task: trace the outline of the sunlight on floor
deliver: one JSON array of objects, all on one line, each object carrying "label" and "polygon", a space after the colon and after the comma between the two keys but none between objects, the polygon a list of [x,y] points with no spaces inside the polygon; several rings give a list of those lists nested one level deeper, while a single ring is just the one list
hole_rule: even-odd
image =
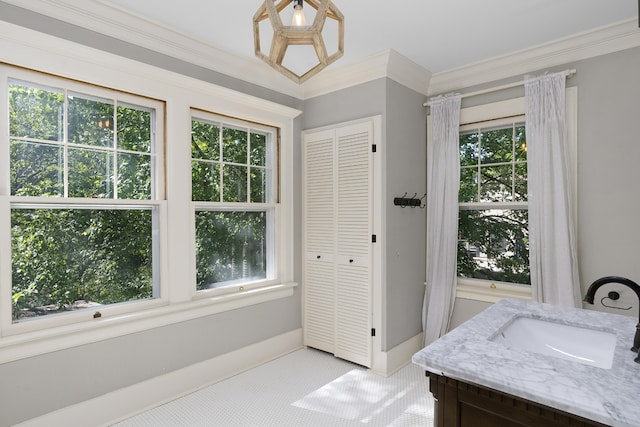
[{"label": "sunlight on floor", "polygon": [[[292,405],[309,410],[320,412],[345,419],[358,421],[364,424],[373,423],[381,419],[398,421],[386,425],[415,425],[426,426],[433,425],[433,401],[429,399],[419,399],[416,403],[414,393],[419,394],[424,393],[424,384],[406,383],[402,381],[394,381],[394,378],[385,378],[363,370],[353,370],[318,389]],[[426,384],[427,378],[416,378]],[[412,369],[409,365],[406,369]]]},{"label": "sunlight on floor", "polygon": [[428,389],[428,381],[420,367],[409,364],[388,378],[378,375],[362,367],[313,349],[304,349],[289,354],[243,373],[132,417],[114,425],[118,427],[238,426],[265,427],[306,427],[310,426],[327,427],[385,426],[400,427],[433,427],[433,400]]}]

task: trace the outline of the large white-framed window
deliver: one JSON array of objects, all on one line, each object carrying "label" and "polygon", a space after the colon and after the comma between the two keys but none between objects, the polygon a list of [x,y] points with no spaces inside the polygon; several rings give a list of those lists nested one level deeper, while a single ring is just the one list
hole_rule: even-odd
[{"label": "large white-framed window", "polygon": [[[526,146],[525,131],[525,98],[516,98],[508,100],[480,105],[461,109],[460,138],[461,184],[459,198],[459,236],[457,297],[488,302],[495,302],[504,297],[531,299],[531,292],[528,263],[528,226]],[[566,89],[566,118],[574,198],[577,193],[577,88],[571,87]]]},{"label": "large white-framed window", "polygon": [[[56,38],[24,28],[7,25],[0,22],[3,61],[0,65],[0,363],[174,324],[291,296],[295,293],[294,178],[294,120],[302,111],[275,102]],[[242,126],[275,133],[274,139],[281,149],[271,154],[275,200],[270,202],[268,217],[274,223],[273,256],[265,278],[238,287],[228,286],[196,291],[195,244],[195,203],[202,203],[203,211],[212,210],[230,215],[240,207],[250,214],[265,212],[266,204],[235,202],[231,208],[212,201],[193,202],[190,189],[192,185],[191,146],[192,111],[215,111],[229,124],[228,117],[237,117]],[[108,239],[96,239],[107,235],[93,226],[83,239],[94,239],[94,251],[102,248],[98,243],[120,241],[123,249],[136,240],[151,242],[153,253],[151,290],[141,294],[142,298],[100,305],[80,303],[61,314],[43,315],[13,322],[13,298],[22,299],[19,288],[12,294],[12,208],[17,220],[28,221],[34,209],[60,219],[51,223],[70,229],[65,217],[70,212],[95,223],[100,216],[109,216],[126,226],[135,223],[129,216],[151,217],[151,231],[111,234]],[[56,149],[72,153],[67,159],[77,166],[99,165],[112,171],[111,175],[104,173],[84,174],[79,169],[57,172],[54,161],[45,180],[47,191],[37,195],[13,194],[11,188],[9,121],[9,78],[65,96],[73,92],[75,101],[102,108],[104,104],[155,113],[155,159],[151,165],[156,187],[150,186],[140,176],[148,176],[143,167],[136,169],[136,179],[128,187],[119,179],[124,173],[114,167],[127,156],[140,159],[151,154],[132,147],[105,146],[84,140],[69,140],[74,133],[85,137],[88,127],[71,129],[59,142],[57,131],[39,135],[15,135],[18,142],[50,152]],[[101,114],[92,118],[91,132],[112,137],[105,129],[113,127],[118,117],[107,121]],[[82,191],[83,186],[74,186],[79,180],[91,184],[91,191]],[[55,243],[81,249],[76,241],[68,242],[60,240]],[[245,166],[268,173],[266,166],[250,164]],[[58,115],[51,112],[50,123],[58,124]],[[124,265],[121,259],[110,258],[112,265]]]},{"label": "large white-framed window", "polygon": [[3,334],[11,334],[40,329],[135,311],[157,305],[163,294],[159,271],[164,210],[163,103],[156,100],[14,67],[2,66],[3,98],[7,100],[6,135],[0,142],[0,148],[4,151],[0,209],[3,220],[0,242],[2,246],[1,295]]},{"label": "large white-framed window", "polygon": [[526,292],[520,285],[530,285],[528,233],[527,177],[527,157],[524,115],[463,125],[460,129],[460,180],[457,270],[459,282],[488,281],[494,286],[498,283],[505,287]]},{"label": "large white-framed window", "polygon": [[277,228],[278,192],[278,128],[195,110],[192,110],[191,149],[192,182],[191,193],[193,204],[196,271],[196,290],[201,296],[215,293],[243,291],[273,283],[277,279],[276,258],[279,235]]}]

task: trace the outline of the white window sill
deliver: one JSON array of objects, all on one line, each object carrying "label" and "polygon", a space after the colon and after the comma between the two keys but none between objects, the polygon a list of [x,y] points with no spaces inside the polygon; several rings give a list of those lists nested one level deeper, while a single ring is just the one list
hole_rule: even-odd
[{"label": "white window sill", "polygon": [[513,298],[527,300],[531,300],[532,297],[530,285],[522,285],[500,282],[495,282],[483,280],[460,278],[459,276],[456,291],[456,297],[460,298],[480,301],[494,303],[504,298]]},{"label": "white window sill", "polygon": [[235,293],[213,296],[177,304],[170,304],[137,312],[103,317],[90,321],[45,329],[9,336],[0,337],[0,364],[38,355],[138,332],[211,315],[222,312],[292,296],[297,283],[277,284]]}]

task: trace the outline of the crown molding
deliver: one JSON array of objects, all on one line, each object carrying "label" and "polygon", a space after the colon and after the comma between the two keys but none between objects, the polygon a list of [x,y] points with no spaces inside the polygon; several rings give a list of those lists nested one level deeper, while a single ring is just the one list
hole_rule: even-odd
[{"label": "crown molding", "polygon": [[386,77],[386,72],[388,60],[388,52],[383,52],[344,66],[336,67],[332,67],[324,70],[322,74],[316,76],[302,85],[303,91],[303,99],[308,99],[350,87],[362,83]]},{"label": "crown molding", "polygon": [[246,59],[227,51],[220,47],[206,43],[174,30],[162,24],[100,0],[2,0],[7,3],[121,40],[175,58],[291,96],[300,98],[303,89],[256,58]]},{"label": "crown molding", "polygon": [[427,95],[431,73],[393,50],[390,49],[345,66],[326,70],[321,74],[306,82],[303,86],[303,98],[307,99],[326,94],[359,84],[378,79],[387,77],[415,91]]},{"label": "crown molding", "polygon": [[389,60],[387,72],[387,77],[413,90],[426,96],[428,94],[432,73],[428,70],[405,57],[395,51],[389,50]]},{"label": "crown molding", "polygon": [[442,72],[432,75],[428,95],[435,95],[515,76],[521,76],[527,73],[550,67],[562,65],[606,54],[640,46],[640,31],[635,18],[574,35],[530,48],[485,60]]},{"label": "crown molding", "polygon": [[337,64],[325,70],[319,75],[301,85],[296,84],[256,58],[247,59],[225,50],[176,31],[162,24],[100,0],[2,0],[7,3],[102,34],[175,58],[300,99],[307,99],[379,78],[388,77],[410,88],[426,95],[431,73],[392,50],[387,51],[338,68]]},{"label": "crown molding", "polygon": [[[119,89],[146,96],[140,81],[151,80],[164,83],[167,87],[183,88],[197,93],[205,93],[229,104],[229,108],[238,108],[246,112],[249,105],[252,111],[256,109],[269,112],[278,117],[294,118],[301,114],[300,110],[204,81],[116,55],[74,42],[45,34],[11,23],[0,21],[0,62],[18,66],[99,85],[110,85],[95,79],[95,67],[113,70],[114,79],[117,74],[122,84]],[[134,78],[139,78],[133,83]]]},{"label": "crown molding", "polygon": [[312,79],[299,86],[256,58],[246,59],[217,46],[211,45],[171,29],[162,24],[106,3],[102,0],[2,0],[8,3],[84,28],[202,67],[303,100],[332,92],[380,78],[387,77],[420,93],[430,96],[525,74],[529,72],[590,58],[609,53],[640,46],[640,32],[635,18],[523,50],[514,52],[434,74],[392,50],[388,50],[356,62],[340,66],[334,64]]}]

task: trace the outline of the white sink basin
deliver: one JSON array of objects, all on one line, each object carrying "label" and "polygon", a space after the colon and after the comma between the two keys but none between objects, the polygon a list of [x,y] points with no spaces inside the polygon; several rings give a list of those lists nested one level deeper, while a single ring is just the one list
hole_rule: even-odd
[{"label": "white sink basin", "polygon": [[517,316],[494,336],[489,339],[494,342],[500,343],[508,347],[517,348],[606,369],[610,369],[612,365],[616,342],[616,335],[608,332],[564,324],[556,323],[551,320],[542,320],[521,316]]}]

